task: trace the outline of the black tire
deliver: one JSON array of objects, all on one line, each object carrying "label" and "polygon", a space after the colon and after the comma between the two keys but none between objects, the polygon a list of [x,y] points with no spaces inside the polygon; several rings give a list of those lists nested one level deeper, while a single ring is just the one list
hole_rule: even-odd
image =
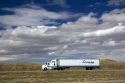
[{"label": "black tire", "polygon": [[93,67],[90,67],[90,70],[93,70]]},{"label": "black tire", "polygon": [[86,67],[86,70],[89,70],[89,67]]},{"label": "black tire", "polygon": [[47,71],[47,68],[45,66],[44,71]]},{"label": "black tire", "polygon": [[59,68],[62,70],[64,70],[64,68]]},{"label": "black tire", "polygon": [[97,69],[100,69],[100,67],[97,67]]},{"label": "black tire", "polygon": [[57,68],[57,70],[60,70],[60,68]]},{"label": "black tire", "polygon": [[93,67],[86,67],[86,70],[93,70]]},{"label": "black tire", "polygon": [[61,67],[57,68],[57,70],[64,70],[62,69],[64,68]]}]

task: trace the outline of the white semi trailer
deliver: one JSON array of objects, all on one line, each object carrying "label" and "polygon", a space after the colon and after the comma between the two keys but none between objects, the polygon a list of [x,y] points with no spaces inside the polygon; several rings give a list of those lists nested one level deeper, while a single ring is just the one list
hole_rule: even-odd
[{"label": "white semi trailer", "polygon": [[97,68],[101,67],[100,66],[100,61],[97,59],[55,59],[53,60],[49,61],[51,62],[47,62],[47,63],[42,65],[42,70],[46,71],[47,70],[61,70],[72,67],[85,67],[87,71],[88,70],[91,70]]}]

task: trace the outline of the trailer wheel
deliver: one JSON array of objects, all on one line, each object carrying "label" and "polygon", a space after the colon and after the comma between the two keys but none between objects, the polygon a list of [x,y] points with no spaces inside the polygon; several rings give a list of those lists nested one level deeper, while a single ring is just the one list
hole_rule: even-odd
[{"label": "trailer wheel", "polygon": [[93,70],[93,67],[90,67],[90,70]]},{"label": "trailer wheel", "polygon": [[95,68],[91,67],[86,67],[86,70],[93,70]]},{"label": "trailer wheel", "polygon": [[57,70],[60,70],[60,68],[57,68]]},{"label": "trailer wheel", "polygon": [[60,67],[58,68],[56,69],[58,70],[64,70],[64,68]]},{"label": "trailer wheel", "polygon": [[47,71],[47,68],[45,66],[44,71]]},{"label": "trailer wheel", "polygon": [[100,67],[97,67],[97,69],[100,69]]},{"label": "trailer wheel", "polygon": [[89,67],[86,67],[86,70],[89,70]]}]

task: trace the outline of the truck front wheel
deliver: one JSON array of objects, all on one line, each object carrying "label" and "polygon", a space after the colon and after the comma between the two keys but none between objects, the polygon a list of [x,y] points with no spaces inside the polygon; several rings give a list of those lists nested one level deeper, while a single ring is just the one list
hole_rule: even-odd
[{"label": "truck front wheel", "polygon": [[47,71],[47,68],[45,66],[44,71]]}]

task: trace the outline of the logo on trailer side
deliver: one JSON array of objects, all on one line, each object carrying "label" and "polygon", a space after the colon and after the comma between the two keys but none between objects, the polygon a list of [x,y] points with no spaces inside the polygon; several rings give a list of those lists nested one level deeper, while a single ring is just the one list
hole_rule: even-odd
[{"label": "logo on trailer side", "polygon": [[94,61],[91,61],[83,60],[82,63],[92,63],[93,65]]}]

